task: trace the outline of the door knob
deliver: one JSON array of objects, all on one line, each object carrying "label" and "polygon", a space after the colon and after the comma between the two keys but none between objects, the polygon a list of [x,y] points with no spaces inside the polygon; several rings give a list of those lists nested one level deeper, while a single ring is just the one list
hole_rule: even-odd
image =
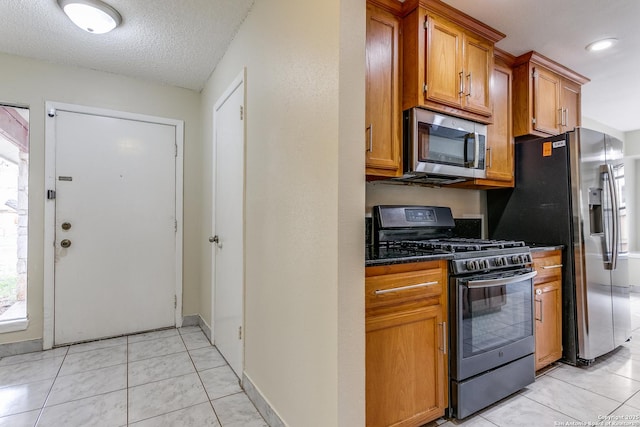
[{"label": "door knob", "polygon": [[71,245],[71,241],[69,239],[65,239],[61,241],[60,244],[62,248],[69,248]]},{"label": "door knob", "polygon": [[209,242],[212,243],[217,243],[215,244],[219,247],[217,248],[222,248],[222,244],[220,242],[219,236],[217,235],[213,236],[210,236],[209,238]]},{"label": "door knob", "polygon": [[61,228],[66,231],[67,229],[68,231],[71,227],[71,224],[69,222],[65,222],[61,224]]}]

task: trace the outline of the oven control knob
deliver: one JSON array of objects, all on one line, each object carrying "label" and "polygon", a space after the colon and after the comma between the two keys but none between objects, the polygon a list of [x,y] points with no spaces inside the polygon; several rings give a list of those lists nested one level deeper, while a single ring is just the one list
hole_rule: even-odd
[{"label": "oven control knob", "polygon": [[466,265],[467,269],[471,271],[479,269],[478,262],[474,260],[470,260],[466,262]]},{"label": "oven control knob", "polygon": [[497,267],[501,267],[505,265],[505,259],[500,257],[496,258],[495,259],[495,264]]},{"label": "oven control knob", "polygon": [[488,260],[485,259],[485,260],[480,261],[480,266],[481,264],[482,269],[488,269],[490,268],[490,264]]},{"label": "oven control knob", "polygon": [[513,264],[514,263],[517,264],[521,262],[521,256],[519,255],[514,255],[511,260]]}]

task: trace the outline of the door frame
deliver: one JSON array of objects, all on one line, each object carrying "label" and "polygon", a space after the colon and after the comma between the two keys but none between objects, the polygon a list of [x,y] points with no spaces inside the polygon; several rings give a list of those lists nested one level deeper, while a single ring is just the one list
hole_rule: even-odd
[{"label": "door frame", "polygon": [[[245,326],[246,280],[246,168],[246,136],[247,132],[246,121],[247,88],[246,83],[246,76],[247,70],[245,66],[241,71],[218,98],[215,103],[213,109],[212,148],[212,185],[211,236],[216,235],[216,218],[215,214],[216,210],[216,183],[217,141],[216,132],[218,125],[218,111],[231,95],[241,86],[243,91],[243,133],[242,137],[243,141],[242,175],[243,187],[241,216],[243,225],[242,230],[242,302],[241,324],[242,332],[242,351],[241,372],[244,372],[245,358],[245,344],[246,330]],[[211,332],[212,342],[215,346],[215,313],[216,291],[216,256],[215,249],[212,244],[211,261]]]},{"label": "door frame", "polygon": [[176,221],[175,246],[175,293],[176,297],[175,320],[175,327],[182,327],[182,296],[183,284],[182,280],[183,266],[183,226],[184,136],[184,122],[180,120],[92,107],[51,101],[45,101],[45,155],[44,226],[44,279],[43,302],[44,308],[43,331],[43,349],[52,349],[54,342],[54,319],[55,237],[55,200],[47,199],[47,191],[56,189],[56,162],[55,158],[56,128],[55,113],[60,111],[101,116],[174,126],[177,151],[175,159],[175,179],[176,183],[175,196]]}]

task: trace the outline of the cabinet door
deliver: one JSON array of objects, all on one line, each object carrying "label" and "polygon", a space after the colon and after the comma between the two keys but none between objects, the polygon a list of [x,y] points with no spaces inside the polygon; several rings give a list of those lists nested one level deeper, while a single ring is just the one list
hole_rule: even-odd
[{"label": "cabinet door", "polygon": [[464,85],[463,108],[470,111],[489,116],[491,115],[490,84],[490,80],[493,67],[493,47],[490,43],[477,39],[465,34],[464,39],[463,53],[464,63],[464,72],[463,81]]},{"label": "cabinet door", "polygon": [[581,104],[581,86],[568,80],[564,79],[562,80],[561,99],[561,111],[562,115],[561,118],[562,132],[570,131],[580,125],[581,111],[580,112]]},{"label": "cabinet door", "polygon": [[512,181],[514,176],[514,143],[512,135],[512,112],[511,114],[512,102],[511,90],[512,84],[512,71],[508,68],[499,66],[495,66],[492,76],[493,121],[494,120],[493,124],[488,126],[487,145],[487,167],[486,169],[487,179],[502,181]]},{"label": "cabinet door", "polygon": [[551,135],[555,135],[561,132],[559,124],[561,112],[559,104],[560,102],[560,78],[555,74],[541,67],[535,67],[533,74],[534,83],[533,84],[534,89],[533,100],[534,104],[533,115],[534,121],[533,126],[534,130],[546,133]]},{"label": "cabinet door", "polygon": [[535,325],[536,340],[535,348],[536,370],[562,358],[562,312],[561,289],[561,282],[558,280],[535,286],[534,294],[535,310]]},{"label": "cabinet door", "polygon": [[413,310],[369,317],[366,321],[366,427],[387,426],[418,426],[443,415],[447,402],[446,398],[447,380],[445,367],[446,359],[445,334],[442,317],[442,306],[436,305]]},{"label": "cabinet door", "polygon": [[399,90],[399,19],[387,12],[372,5],[367,5],[366,50],[366,106],[365,141],[367,174],[381,176],[396,176],[401,173],[401,161],[400,152],[401,148],[400,125],[401,116],[399,108],[400,97]]},{"label": "cabinet door", "polygon": [[426,75],[425,80],[427,84],[425,99],[457,107],[461,107],[461,100],[464,89],[464,82],[462,58],[462,39],[463,35],[460,29],[452,24],[438,18],[427,16],[427,50],[425,71]]}]

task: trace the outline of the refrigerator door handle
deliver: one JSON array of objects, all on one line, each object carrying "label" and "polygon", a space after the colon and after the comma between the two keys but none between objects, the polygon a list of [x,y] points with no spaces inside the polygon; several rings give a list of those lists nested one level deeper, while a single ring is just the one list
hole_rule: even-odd
[{"label": "refrigerator door handle", "polygon": [[615,270],[617,265],[619,240],[619,233],[620,227],[619,220],[619,203],[615,180],[614,168],[612,164],[604,165],[606,175],[608,175],[607,183],[609,191],[609,195],[611,202],[611,216],[612,220],[611,241],[611,248],[612,254],[610,262],[608,263],[609,270]]}]

